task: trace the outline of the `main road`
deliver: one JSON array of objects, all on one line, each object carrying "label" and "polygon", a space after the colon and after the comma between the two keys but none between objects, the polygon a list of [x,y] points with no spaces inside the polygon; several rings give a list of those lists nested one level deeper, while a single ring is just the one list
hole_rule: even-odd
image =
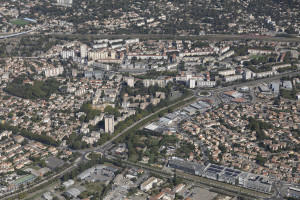
[{"label": "main road", "polygon": [[246,82],[235,84],[229,86],[216,88],[211,88],[210,91],[219,92],[223,92],[228,90],[233,89],[237,87],[251,86],[255,86],[261,84],[261,83],[270,82],[274,81],[286,76],[292,76],[300,74],[300,70],[295,70],[297,71],[292,71],[284,73],[278,74],[280,75],[272,76],[260,79],[252,80]]},{"label": "main road", "polygon": [[81,150],[79,151],[84,154],[96,151],[100,151],[100,152],[104,153],[112,146],[112,142],[125,133],[141,122],[145,120],[147,120],[156,114],[165,109],[167,109],[179,103],[180,102],[186,101],[191,99],[195,97],[194,95],[193,95],[189,97],[184,99],[183,100],[172,104],[166,107],[162,108],[155,112],[149,115],[144,118],[143,118],[129,126],[125,129],[116,135],[108,141],[99,146],[87,149]]},{"label": "main road", "polygon": [[182,35],[160,34],[120,34],[116,35],[106,34],[78,34],[52,33],[47,34],[52,36],[71,37],[81,37],[97,39],[109,38],[110,39],[117,39],[121,38],[126,39],[132,38],[149,39],[155,39],[153,40],[159,39],[186,40],[186,39],[193,40],[218,40],[216,41],[225,40],[241,40],[250,39],[264,41],[278,41],[283,42],[281,41],[290,42],[299,42],[300,38],[296,37],[289,38],[287,37],[275,37],[271,36],[269,37],[263,36],[247,35],[225,34],[216,34],[194,35]]},{"label": "main road", "polygon": [[21,36],[26,35],[29,33],[40,30],[42,28],[46,26],[47,25],[47,21],[44,22],[44,23],[39,26],[35,27],[30,30],[22,32],[10,34],[0,35],[0,39],[4,39],[9,38],[17,37]]},{"label": "main road", "polygon": [[[118,34],[114,35],[110,34],[77,34],[58,32],[47,32],[42,34],[38,33],[33,33],[30,35],[41,36],[47,35],[51,36],[64,37],[74,38],[74,39],[83,37],[89,39],[100,39],[104,38],[115,39],[127,39],[131,38],[150,39],[156,40],[159,39],[184,40],[207,40],[211,41],[238,40],[243,40],[247,39],[263,41],[291,42],[299,42],[300,38],[296,37],[282,37],[266,36],[248,35],[226,34],[215,34],[193,35],[183,35],[161,34]],[[0,39],[3,39],[11,37],[18,37],[23,36],[30,32],[37,31],[45,26],[48,23],[45,21],[42,25],[28,31],[7,35],[0,35]]]},{"label": "main road", "polygon": [[36,188],[36,191],[34,191],[31,195],[36,192],[37,191],[39,186],[51,181],[62,176],[66,173],[71,171],[77,167],[77,163],[78,164],[82,161],[82,157],[78,157],[75,162],[70,166],[57,174],[54,175],[49,178],[45,179],[31,187],[23,189],[23,190],[16,193],[11,194],[5,197],[1,197],[1,200],[11,199],[22,193],[27,192],[32,189]]}]

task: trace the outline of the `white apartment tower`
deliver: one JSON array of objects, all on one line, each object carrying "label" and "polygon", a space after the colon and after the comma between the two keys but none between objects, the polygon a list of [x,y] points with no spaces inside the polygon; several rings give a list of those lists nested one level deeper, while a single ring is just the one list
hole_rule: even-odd
[{"label": "white apartment tower", "polygon": [[195,88],[196,84],[196,80],[194,79],[189,79],[189,88]]},{"label": "white apartment tower", "polygon": [[105,116],[105,132],[108,133],[113,133],[114,131],[114,117],[113,115],[111,116]]},{"label": "white apartment tower", "polygon": [[82,44],[80,47],[80,54],[81,58],[83,58],[87,57],[88,53],[87,46],[86,44]]}]

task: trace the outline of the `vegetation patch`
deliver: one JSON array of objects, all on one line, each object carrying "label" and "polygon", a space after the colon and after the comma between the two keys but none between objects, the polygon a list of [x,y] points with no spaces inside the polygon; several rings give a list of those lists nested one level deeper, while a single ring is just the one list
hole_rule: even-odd
[{"label": "vegetation patch", "polygon": [[9,23],[20,26],[23,26],[29,24],[29,22],[25,20],[21,19],[15,19],[17,20],[13,20],[9,21]]},{"label": "vegetation patch", "polygon": [[49,99],[52,93],[58,92],[59,86],[59,82],[55,79],[48,79],[45,81],[34,81],[33,84],[25,83],[26,79],[24,76],[17,77],[3,90],[6,92],[14,96],[17,96],[22,98],[31,99]]}]

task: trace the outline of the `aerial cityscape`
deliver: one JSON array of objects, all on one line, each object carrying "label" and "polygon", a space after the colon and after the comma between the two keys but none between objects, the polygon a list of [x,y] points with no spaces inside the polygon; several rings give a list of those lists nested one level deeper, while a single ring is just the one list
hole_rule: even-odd
[{"label": "aerial cityscape", "polygon": [[240,200],[261,199],[266,200],[300,200],[300,1],[296,0],[155,0],[111,0],[1,0],[0,5],[0,200],[78,200]]}]

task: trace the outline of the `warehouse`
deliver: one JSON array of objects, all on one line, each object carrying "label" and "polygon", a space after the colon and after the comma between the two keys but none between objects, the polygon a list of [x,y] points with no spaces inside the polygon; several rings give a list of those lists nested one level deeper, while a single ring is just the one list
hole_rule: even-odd
[{"label": "warehouse", "polygon": [[169,160],[167,165],[168,167],[176,169],[181,170],[188,173],[197,175],[201,175],[204,169],[205,169],[205,165],[200,164],[196,163],[188,162],[184,160],[176,158],[171,158],[173,159]]}]

